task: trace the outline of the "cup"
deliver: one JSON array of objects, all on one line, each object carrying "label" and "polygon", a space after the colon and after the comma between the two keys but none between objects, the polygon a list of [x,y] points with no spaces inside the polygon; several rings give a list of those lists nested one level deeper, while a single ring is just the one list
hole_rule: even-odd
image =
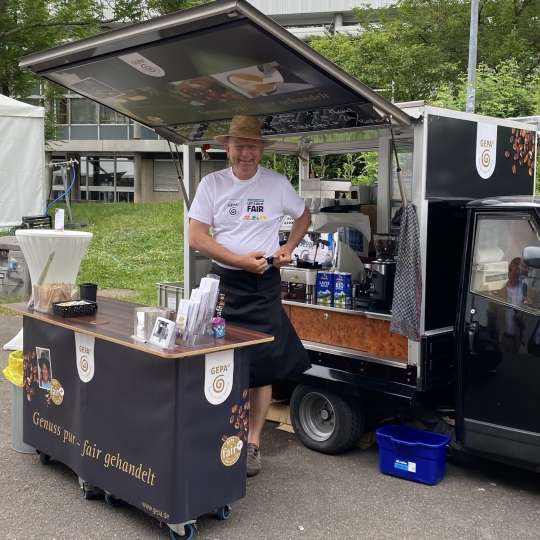
[{"label": "cup", "polygon": [[83,283],[79,285],[79,289],[80,299],[90,301],[96,302],[97,292],[97,284],[91,283]]}]

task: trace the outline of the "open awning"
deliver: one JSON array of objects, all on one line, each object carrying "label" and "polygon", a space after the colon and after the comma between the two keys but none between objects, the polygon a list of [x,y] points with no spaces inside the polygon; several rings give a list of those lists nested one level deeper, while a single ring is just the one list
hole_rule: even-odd
[{"label": "open awning", "polygon": [[395,123],[408,125],[412,120],[406,113],[342,70],[243,0],[227,1],[222,0],[97,35],[97,36],[24,57],[20,65],[75,92],[113,109],[153,129],[165,138],[178,142],[200,142],[227,132],[229,120],[236,114],[252,115],[260,117],[265,136],[283,136],[331,130],[353,129],[386,124],[390,115]]}]

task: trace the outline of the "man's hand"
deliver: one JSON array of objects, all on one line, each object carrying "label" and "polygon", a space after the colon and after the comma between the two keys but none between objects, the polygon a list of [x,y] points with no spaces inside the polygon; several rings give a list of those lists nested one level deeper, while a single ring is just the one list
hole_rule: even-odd
[{"label": "man's hand", "polygon": [[268,268],[268,264],[264,256],[264,251],[256,251],[242,255],[238,256],[237,262],[234,265],[238,267],[249,272],[260,274],[264,273],[267,268]]},{"label": "man's hand", "polygon": [[278,268],[287,265],[291,263],[292,252],[287,246],[283,246],[273,255],[273,265]]}]

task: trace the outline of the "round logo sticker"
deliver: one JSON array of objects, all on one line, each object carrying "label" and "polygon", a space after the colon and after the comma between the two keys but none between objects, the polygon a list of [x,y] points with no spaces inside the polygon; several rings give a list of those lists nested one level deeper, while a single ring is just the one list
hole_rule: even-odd
[{"label": "round logo sticker", "polygon": [[61,405],[63,401],[64,394],[64,390],[60,383],[57,379],[52,379],[51,382],[50,392],[50,396],[52,401],[55,405]]},{"label": "round logo sticker", "polygon": [[238,436],[231,436],[226,439],[223,444],[221,450],[221,460],[224,466],[232,466],[239,460],[243,446],[243,443]]},{"label": "round logo sticker", "polygon": [[218,405],[226,401],[230,394],[233,386],[234,374],[234,358],[232,349],[208,354],[205,357],[205,377],[204,390],[206,398],[212,405]]}]

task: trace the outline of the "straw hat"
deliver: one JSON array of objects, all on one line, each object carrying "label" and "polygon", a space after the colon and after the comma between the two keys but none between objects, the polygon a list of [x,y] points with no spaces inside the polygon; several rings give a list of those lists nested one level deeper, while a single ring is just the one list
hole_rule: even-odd
[{"label": "straw hat", "polygon": [[270,146],[272,142],[262,137],[261,130],[261,126],[259,121],[256,117],[241,115],[237,115],[232,118],[229,128],[229,131],[227,135],[219,135],[215,137],[216,141],[222,144],[227,141],[229,137],[233,137],[257,140],[263,142],[265,146]]}]

